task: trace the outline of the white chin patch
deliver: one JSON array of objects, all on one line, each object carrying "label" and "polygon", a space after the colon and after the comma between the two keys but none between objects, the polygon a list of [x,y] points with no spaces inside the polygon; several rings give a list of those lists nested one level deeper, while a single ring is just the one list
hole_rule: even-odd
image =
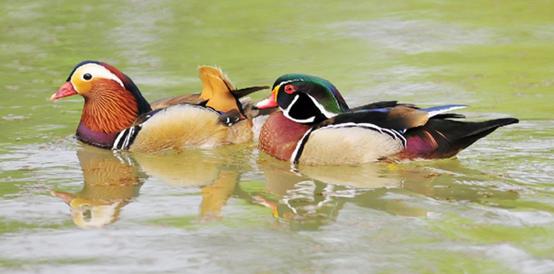
[{"label": "white chin patch", "polygon": [[299,123],[310,123],[314,121],[315,120],[315,116],[310,117],[305,119],[297,119],[290,116],[289,113],[292,108],[299,98],[299,95],[297,94],[289,105],[286,109],[282,109],[284,116],[293,121]]}]

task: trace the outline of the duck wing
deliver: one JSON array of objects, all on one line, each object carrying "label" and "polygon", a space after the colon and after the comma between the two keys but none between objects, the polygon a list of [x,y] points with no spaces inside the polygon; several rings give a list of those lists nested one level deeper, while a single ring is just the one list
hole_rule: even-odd
[{"label": "duck wing", "polygon": [[377,101],[379,102],[375,102],[356,107],[351,109],[351,111],[355,112],[356,111],[366,110],[382,108],[390,108],[395,107],[401,105],[416,108],[418,108],[411,104],[401,104],[397,102],[399,101]]},{"label": "duck wing", "polygon": [[238,89],[234,86],[227,75],[218,67],[206,66],[200,66],[198,70],[199,72],[199,78],[202,83],[202,91],[199,93],[188,94],[159,100],[151,103],[152,109],[159,109],[168,107],[173,105],[184,104],[189,104],[206,105],[213,108],[218,111],[223,112],[227,112],[234,109],[241,111],[243,106],[239,99],[240,99],[254,92],[267,89],[267,86],[255,86]]},{"label": "duck wing", "polygon": [[[377,127],[402,131],[412,128],[423,126],[432,118],[437,117],[446,118],[460,117],[460,114],[447,114],[446,112],[466,107],[463,105],[446,105],[429,108],[418,108],[412,105],[406,104],[398,104],[394,101],[386,101],[366,105],[360,110],[343,113],[322,122],[316,127],[322,127],[330,125],[348,124],[357,125],[371,124]],[[382,107],[382,106],[393,105],[393,107]]]}]

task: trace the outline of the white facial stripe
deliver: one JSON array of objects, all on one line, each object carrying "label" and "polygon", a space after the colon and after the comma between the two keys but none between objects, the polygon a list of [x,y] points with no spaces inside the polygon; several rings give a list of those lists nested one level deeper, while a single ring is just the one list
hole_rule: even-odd
[{"label": "white facial stripe", "polygon": [[81,66],[76,70],[74,74],[79,73],[80,75],[84,75],[86,73],[90,73],[93,77],[97,77],[107,79],[113,80],[115,81],[123,87],[124,87],[124,85],[120,79],[114,74],[110,71],[104,67],[98,64],[94,63],[88,63],[86,64]]},{"label": "white facial stripe", "polygon": [[310,95],[309,94],[305,94],[311,99],[314,104],[326,118],[330,118],[335,116],[338,114],[330,112],[325,109],[317,100]]},{"label": "white facial stripe", "polygon": [[[299,94],[295,95],[295,96],[292,101],[286,109],[282,109],[284,115],[291,120],[292,120],[298,123],[310,123],[314,121],[315,120],[315,116],[310,117],[305,119],[297,119],[290,116],[289,113],[293,106],[297,101],[299,98]],[[317,100],[310,95],[306,94],[312,101],[314,104],[319,110],[326,118],[330,118],[338,115],[338,114],[327,111]]]},{"label": "white facial stripe", "polygon": [[299,97],[298,93],[293,99],[293,100],[286,109],[281,109],[286,117],[291,120],[298,123],[310,123],[314,121],[315,120],[315,116],[310,117],[305,119],[297,119],[290,116],[289,113],[291,109],[296,102],[299,98]]},{"label": "white facial stripe", "polygon": [[294,79],[280,82],[278,85],[275,86],[281,86],[285,84],[287,84],[293,82],[304,81],[303,79],[297,78],[299,79]]}]

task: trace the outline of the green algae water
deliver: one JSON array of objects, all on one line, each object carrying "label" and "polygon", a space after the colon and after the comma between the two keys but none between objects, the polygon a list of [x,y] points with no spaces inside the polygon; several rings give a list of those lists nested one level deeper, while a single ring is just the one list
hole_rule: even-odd
[{"label": "green algae water", "polygon": [[[1,1],[0,6],[0,252],[0,273],[176,273],[191,272],[224,273],[552,273],[554,266],[554,4],[550,1],[357,1],[345,3],[334,1],[231,1],[216,3],[201,1]],[[292,173],[288,164],[259,153],[254,143],[208,150],[195,150],[157,155],[114,153],[82,145],[72,137],[80,117],[82,99],[74,96],[53,104],[47,99],[64,82],[74,65],[87,58],[111,63],[133,78],[148,101],[198,91],[197,65],[217,65],[223,68],[238,87],[269,85],[281,74],[295,72],[314,74],[333,81],[351,106],[379,100],[397,100],[426,106],[453,103],[470,105],[461,112],[473,120],[513,116],[522,122],[501,129],[471,146],[453,159],[404,163],[377,163],[354,167],[305,167]]]}]

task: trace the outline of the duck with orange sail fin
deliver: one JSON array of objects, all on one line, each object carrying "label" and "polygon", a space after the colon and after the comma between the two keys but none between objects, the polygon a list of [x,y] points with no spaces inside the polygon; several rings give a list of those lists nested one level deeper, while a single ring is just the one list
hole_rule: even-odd
[{"label": "duck with orange sail fin", "polygon": [[124,150],[150,152],[172,149],[179,150],[185,147],[211,147],[226,144],[246,143],[252,139],[252,118],[256,115],[247,113],[239,97],[264,88],[258,86],[237,91],[219,68],[204,66],[199,68],[200,77],[203,82],[203,90],[199,95],[179,96],[149,104],[129,77],[111,65],[96,61],[85,61],[78,64],[72,71],[67,80],[50,99],[54,100],[78,94],[84,98],[84,106],[76,134],[80,141],[94,146],[116,150]]}]

